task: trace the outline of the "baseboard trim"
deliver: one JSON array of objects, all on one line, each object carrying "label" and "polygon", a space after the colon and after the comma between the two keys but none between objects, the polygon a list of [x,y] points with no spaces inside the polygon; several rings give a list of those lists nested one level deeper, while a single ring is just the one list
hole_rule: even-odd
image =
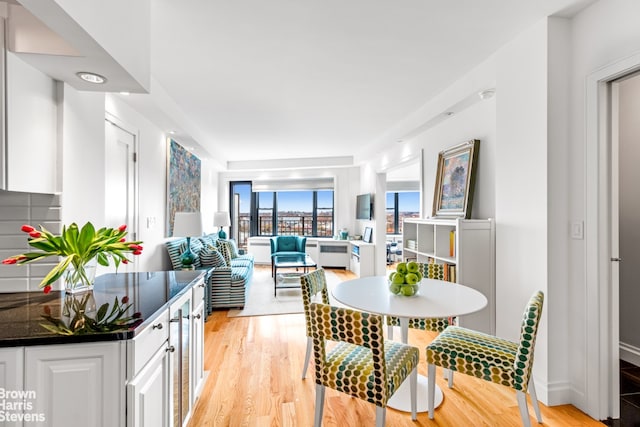
[{"label": "baseboard trim", "polygon": [[631,345],[626,343],[620,342],[619,348],[620,350],[620,359],[637,366],[640,366],[640,348]]}]

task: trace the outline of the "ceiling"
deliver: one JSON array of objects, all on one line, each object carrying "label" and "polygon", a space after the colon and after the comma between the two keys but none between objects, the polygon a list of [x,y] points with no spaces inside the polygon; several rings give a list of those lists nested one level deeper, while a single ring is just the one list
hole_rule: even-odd
[{"label": "ceiling", "polygon": [[222,163],[279,159],[356,156],[369,150],[392,128],[445,88],[467,73],[523,30],[549,15],[570,16],[593,0],[403,0],[399,1],[383,0],[151,0],[151,67],[150,94],[133,94],[123,99],[141,111],[166,131],[175,130],[175,139],[187,146],[193,146],[197,155],[214,158]]}]

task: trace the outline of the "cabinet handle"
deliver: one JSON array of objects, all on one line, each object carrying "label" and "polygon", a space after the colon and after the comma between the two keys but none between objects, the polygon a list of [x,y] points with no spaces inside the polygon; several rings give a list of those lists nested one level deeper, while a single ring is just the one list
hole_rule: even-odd
[{"label": "cabinet handle", "polygon": [[201,314],[197,314],[193,316],[197,319],[200,319],[201,318]]},{"label": "cabinet handle", "polygon": [[206,284],[204,283],[202,283],[198,285],[199,287],[204,288],[206,287]]},{"label": "cabinet handle", "polygon": [[166,352],[175,352],[175,347],[173,346],[169,346],[166,350]]},{"label": "cabinet handle", "polygon": [[163,325],[162,323],[158,323],[158,324],[152,326],[152,329],[159,329],[159,330],[163,329]]}]

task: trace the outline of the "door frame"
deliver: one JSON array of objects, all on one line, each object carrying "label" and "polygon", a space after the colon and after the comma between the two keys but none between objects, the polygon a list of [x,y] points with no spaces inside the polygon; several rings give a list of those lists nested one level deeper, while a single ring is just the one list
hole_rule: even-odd
[{"label": "door frame", "polygon": [[617,247],[613,249],[612,232],[612,185],[615,181],[612,173],[617,172],[612,151],[612,81],[640,70],[640,54],[636,54],[601,68],[588,76],[586,83],[585,138],[585,166],[584,170],[585,194],[585,235],[584,274],[586,287],[585,306],[586,343],[585,348],[586,364],[583,376],[586,382],[585,406],[589,415],[600,420],[619,417],[619,318],[619,292],[611,259],[618,256]]}]

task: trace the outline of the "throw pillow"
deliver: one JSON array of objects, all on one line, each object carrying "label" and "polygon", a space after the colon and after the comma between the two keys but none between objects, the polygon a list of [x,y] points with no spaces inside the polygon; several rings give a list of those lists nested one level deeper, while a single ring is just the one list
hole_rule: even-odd
[{"label": "throw pillow", "polygon": [[232,239],[228,240],[229,244],[231,260],[239,257],[239,253],[236,241]]},{"label": "throw pillow", "polygon": [[207,245],[209,246],[205,246],[201,252],[200,257],[201,265],[204,267],[212,267],[216,268],[221,267],[226,267],[227,265],[223,256],[215,247]]},{"label": "throw pillow", "polygon": [[218,239],[217,243],[217,247],[220,252],[223,256],[226,263],[229,267],[231,264],[231,251],[229,242],[227,240],[219,239]]}]

